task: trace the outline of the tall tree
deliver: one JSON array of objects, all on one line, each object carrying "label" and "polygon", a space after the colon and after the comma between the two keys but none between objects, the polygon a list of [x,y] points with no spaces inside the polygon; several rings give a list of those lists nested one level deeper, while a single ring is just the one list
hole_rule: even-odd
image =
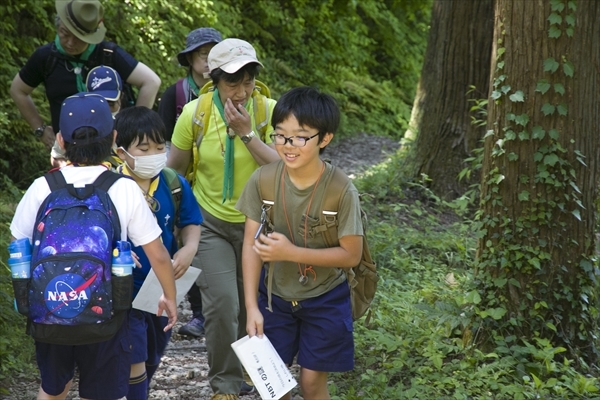
[{"label": "tall tree", "polygon": [[414,102],[411,118],[409,136],[417,136],[411,162],[414,167],[414,175],[418,177],[425,173],[431,180],[431,189],[439,196],[446,198],[454,198],[460,196],[468,188],[469,181],[458,182],[457,176],[464,167],[463,161],[479,143],[485,131],[485,127],[471,125],[470,100],[485,98],[488,92],[493,31],[493,0],[435,0],[433,6],[428,43],[421,75]]},{"label": "tall tree", "polygon": [[543,337],[556,346],[565,346],[571,354],[593,361],[597,359],[598,305],[596,271],[593,261],[600,115],[599,90],[600,47],[597,40],[600,35],[600,2],[593,0],[568,0],[528,1],[496,0],[491,92],[482,176],[482,197],[481,220],[484,232],[478,246],[480,290],[483,294],[480,308],[485,326],[519,338]]}]

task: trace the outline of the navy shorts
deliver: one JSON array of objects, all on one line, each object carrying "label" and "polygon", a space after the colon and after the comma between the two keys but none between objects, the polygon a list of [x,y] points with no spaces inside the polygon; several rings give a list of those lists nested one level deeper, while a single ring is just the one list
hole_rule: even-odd
[{"label": "navy shorts", "polygon": [[143,362],[147,365],[158,365],[166,347],[170,339],[172,330],[164,332],[164,328],[168,323],[168,317],[159,317],[153,314],[143,311],[132,309],[129,316],[130,336],[132,344],[131,364],[135,364]]},{"label": "navy shorts", "polygon": [[119,330],[111,339],[103,342],[86,345],[79,345],[73,346],[35,342],[37,363],[41,374],[42,388],[47,394],[55,396],[63,392],[67,383],[74,377],[75,366],[79,371],[79,393],[80,397],[91,399],[118,399],[127,395],[129,383],[131,346],[127,318]]},{"label": "navy shorts", "polygon": [[315,298],[308,299],[298,302],[302,308],[296,311],[292,311],[292,304],[272,294],[272,303],[273,313],[267,310],[268,303],[267,290],[264,284],[264,279],[261,279],[259,289],[259,306],[264,318],[264,332],[286,364],[291,365],[297,353],[297,363],[304,368],[316,371],[329,372],[339,372],[352,370],[354,366],[353,322],[351,312],[349,285],[345,281],[331,290]]}]

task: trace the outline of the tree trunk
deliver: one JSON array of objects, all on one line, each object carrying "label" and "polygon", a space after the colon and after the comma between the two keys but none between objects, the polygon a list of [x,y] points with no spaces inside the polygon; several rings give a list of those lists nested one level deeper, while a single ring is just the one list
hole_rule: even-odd
[{"label": "tree trunk", "polygon": [[486,98],[488,91],[493,30],[493,0],[435,0],[432,11],[431,26],[425,58],[411,116],[411,130],[407,133],[409,138],[416,135],[415,147],[412,153],[415,178],[425,174],[430,178],[431,189],[440,197],[451,199],[462,195],[468,187],[469,180],[458,181],[458,175],[465,166],[464,161],[471,153],[483,136],[484,128],[472,125],[470,109],[473,105],[472,100]]},{"label": "tree trunk", "polygon": [[[491,92],[482,176],[481,219],[483,234],[478,247],[478,279],[482,301],[479,308],[484,326],[526,339],[537,337],[549,339],[554,346],[565,346],[572,355],[595,361],[597,357],[596,345],[598,306],[595,287],[597,274],[593,265],[598,146],[598,128],[600,124],[599,82],[600,48],[597,43],[600,32],[600,3],[595,0],[565,1],[528,1],[496,0]],[[493,332],[484,330],[489,337]]]}]

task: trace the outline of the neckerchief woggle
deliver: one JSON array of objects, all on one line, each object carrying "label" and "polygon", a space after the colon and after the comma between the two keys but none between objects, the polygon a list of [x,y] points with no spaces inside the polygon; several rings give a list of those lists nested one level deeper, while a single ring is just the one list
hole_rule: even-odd
[{"label": "neckerchief woggle", "polygon": [[73,70],[76,76],[76,80],[77,88],[79,92],[86,92],[88,91],[84,82],[83,81],[82,72],[84,64],[83,61],[87,61],[89,57],[95,49],[96,45],[94,44],[89,44],[85,51],[77,57],[83,62],[78,62],[72,59],[74,57],[66,53],[66,52],[60,43],[59,37],[57,33],[54,42],[56,47],[60,54],[64,55],[69,57],[69,61],[73,67]]},{"label": "neckerchief woggle", "polygon": [[234,143],[235,135],[231,136],[229,134],[229,128],[224,115],[224,107],[220,98],[219,95],[218,89],[215,88],[213,95],[213,100],[224,122],[227,127],[225,156],[224,157],[224,176],[222,198],[222,205],[227,200],[231,200],[233,195],[234,171]]}]

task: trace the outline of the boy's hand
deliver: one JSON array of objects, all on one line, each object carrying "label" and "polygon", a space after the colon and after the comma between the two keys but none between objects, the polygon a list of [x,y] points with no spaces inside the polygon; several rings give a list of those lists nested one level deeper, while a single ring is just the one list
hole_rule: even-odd
[{"label": "boy's hand", "polygon": [[263,337],[263,329],[264,319],[262,314],[258,308],[254,308],[247,310],[247,322],[246,331],[250,337],[258,335],[259,339]]},{"label": "boy's hand", "polygon": [[246,110],[241,103],[237,108],[229,98],[227,100],[224,106],[224,111],[225,119],[229,127],[236,135],[241,136],[248,134],[252,131],[251,122],[251,118],[249,114]]},{"label": "boy's hand", "polygon": [[277,232],[272,232],[267,235],[261,234],[255,241],[253,248],[256,253],[260,256],[262,260],[266,262],[277,261],[286,261],[286,256],[294,245],[289,240],[285,235]]},{"label": "boy's hand", "polygon": [[173,259],[174,278],[177,280],[186,273],[191,264],[196,253],[196,248],[193,246],[184,246],[174,254]]},{"label": "boy's hand", "polygon": [[160,298],[158,304],[157,316],[162,316],[165,310],[168,318],[168,325],[164,329],[165,333],[166,332],[173,327],[177,320],[177,308],[174,300],[165,298],[164,293]]}]

